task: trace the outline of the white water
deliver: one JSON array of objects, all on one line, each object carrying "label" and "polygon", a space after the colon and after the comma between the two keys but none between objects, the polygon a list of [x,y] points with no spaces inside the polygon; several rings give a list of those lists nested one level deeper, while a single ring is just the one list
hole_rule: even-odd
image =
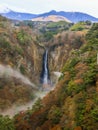
[{"label": "white water", "polygon": [[56,71],[53,72],[53,73],[56,77],[57,75],[57,79],[58,78],[63,75],[63,73]]},{"label": "white water", "polygon": [[48,84],[48,62],[47,64],[48,58],[48,50],[45,51],[44,64],[44,71],[43,82],[44,84]]},{"label": "white water", "polygon": [[7,79],[13,77],[17,78],[18,79],[22,81],[20,82],[24,82],[22,83],[32,86],[32,88],[37,89],[37,88],[28,78],[23,75],[18,71],[12,68],[8,65],[4,66],[6,65],[0,65],[0,75],[1,79],[2,77]]}]

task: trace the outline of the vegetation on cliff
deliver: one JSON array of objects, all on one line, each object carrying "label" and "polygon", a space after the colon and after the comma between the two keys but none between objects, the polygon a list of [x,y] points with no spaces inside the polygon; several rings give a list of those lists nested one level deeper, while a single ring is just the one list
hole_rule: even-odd
[{"label": "vegetation on cliff", "polygon": [[[97,119],[98,113],[97,109],[98,107],[98,101],[97,103],[98,95],[98,66],[97,62],[98,40],[98,36],[97,38],[98,32],[98,24],[96,23],[97,24],[93,24],[92,28],[88,31],[87,35],[85,36],[86,42],[80,49],[71,51],[70,56],[67,60],[62,70],[63,75],[60,77],[59,82],[54,90],[49,93],[38,105],[41,105],[40,109],[37,109],[37,111],[31,111],[33,110],[28,111],[22,115],[20,114],[15,117],[15,125],[17,130],[23,129],[36,130],[58,130],[56,129],[63,130],[97,130],[98,126],[98,117]],[[24,125],[25,121],[27,124],[27,126]]]},{"label": "vegetation on cliff", "polygon": [[[5,65],[9,65],[13,69],[17,70],[23,75],[29,77],[31,81],[39,81],[38,77],[41,71],[40,66],[42,64],[41,57],[43,53],[43,48],[45,47],[49,48],[49,63],[50,71],[54,70],[58,70],[62,72],[62,76],[60,77],[56,88],[43,98],[43,100],[39,99],[37,101],[32,108],[20,113],[16,115],[11,120],[7,115],[6,117],[0,116],[0,128],[3,130],[97,130],[98,126],[98,74],[97,54],[98,52],[98,23],[94,23],[90,30],[91,24],[86,21],[86,23],[82,22],[78,23],[70,28],[69,24],[67,30],[62,30],[63,27],[55,33],[49,32],[47,31],[48,40],[45,36],[43,32],[39,31],[35,28],[31,26],[32,25],[27,26],[22,23],[18,26],[16,26],[10,21],[5,18],[0,17],[0,64]],[[14,77],[10,79],[4,78],[8,76],[6,73],[3,78],[1,75],[0,90],[0,109],[4,109],[10,107],[14,103],[18,103],[23,104],[21,103],[27,102],[34,98],[33,96],[32,90],[30,86],[20,82],[21,81]],[[54,23],[50,23],[46,26],[50,28],[56,25]],[[59,26],[60,23],[55,23]],[[82,31],[80,28],[82,25]],[[45,46],[41,48],[40,46]]]},{"label": "vegetation on cliff", "polygon": [[[29,85],[21,81],[21,80],[23,77],[25,81],[27,76],[33,83],[35,81],[34,78],[32,80],[32,74],[35,74],[36,66],[35,62],[34,62],[36,57],[34,56],[37,53],[32,50],[36,49],[34,50],[36,51],[37,47],[35,45],[36,43],[34,42],[35,36],[32,30],[27,26],[22,25],[18,26],[15,26],[13,22],[1,16],[0,17],[0,110],[4,110],[9,108],[10,107],[14,104],[22,104],[27,102],[33,99],[34,97],[32,86]],[[12,74],[9,74],[10,73]],[[28,79],[27,80],[28,82]]]}]

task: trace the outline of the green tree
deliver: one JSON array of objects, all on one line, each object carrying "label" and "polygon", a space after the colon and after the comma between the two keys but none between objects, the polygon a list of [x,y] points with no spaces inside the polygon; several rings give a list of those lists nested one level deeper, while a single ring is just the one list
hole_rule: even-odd
[{"label": "green tree", "polygon": [[32,105],[32,110],[33,112],[38,110],[43,106],[40,98],[39,97],[33,106]]},{"label": "green tree", "polygon": [[31,38],[24,30],[20,30],[17,34],[17,38],[21,46],[22,45],[27,45],[31,40]]},{"label": "green tree", "polygon": [[4,116],[0,115],[0,130],[15,130],[15,128],[13,120],[11,119],[7,116],[3,117]]},{"label": "green tree", "polygon": [[59,123],[60,119],[62,115],[62,110],[58,107],[54,105],[54,107],[53,105],[49,111],[48,115],[48,119],[52,121],[52,123],[56,124]]}]

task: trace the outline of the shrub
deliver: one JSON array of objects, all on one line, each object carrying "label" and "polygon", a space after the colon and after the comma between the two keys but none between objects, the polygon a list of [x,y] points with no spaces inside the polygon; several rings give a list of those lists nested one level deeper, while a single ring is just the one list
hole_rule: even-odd
[{"label": "shrub", "polygon": [[46,32],[44,35],[45,41],[48,41],[53,38],[53,34],[50,32]]},{"label": "shrub", "polygon": [[95,63],[91,63],[89,66],[89,68],[87,72],[85,73],[83,77],[85,85],[88,85],[95,84],[96,80],[96,75],[98,72],[97,68],[96,67]]},{"label": "shrub", "polygon": [[68,95],[72,95],[80,92],[81,90],[82,92],[85,88],[85,85],[83,84],[77,84],[73,81],[75,80],[71,80],[68,84],[67,91]]},{"label": "shrub", "polygon": [[81,31],[85,29],[85,22],[80,22],[78,23],[73,25],[70,29],[72,31]]},{"label": "shrub", "polygon": [[19,31],[17,34],[17,38],[21,46],[22,45],[26,45],[31,41],[31,37],[23,30]]},{"label": "shrub", "polygon": [[9,40],[8,42],[5,38],[1,37],[0,38],[0,48],[9,49],[11,49],[11,44],[10,46]]},{"label": "shrub", "polygon": [[55,106],[52,106],[48,113],[48,119],[52,121],[53,124],[55,124],[59,123],[60,119],[62,115],[62,112],[60,108],[54,105]]},{"label": "shrub", "polygon": [[22,64],[20,67],[20,72],[23,74],[25,74],[26,70],[24,66]]},{"label": "shrub", "polygon": [[39,97],[32,107],[32,110],[33,112],[39,110],[41,107],[42,109],[42,105],[43,106],[40,98]]},{"label": "shrub", "polygon": [[76,112],[76,117],[75,121],[76,119],[76,124],[77,126],[81,126],[85,124],[83,124],[84,118],[84,116],[86,115],[84,115],[86,111],[85,108],[86,108],[85,101],[85,97],[86,99],[85,95],[82,95],[82,98],[81,96],[76,99],[76,105],[77,103]]},{"label": "shrub", "polygon": [[16,52],[21,55],[23,55],[23,49],[21,47],[15,46],[15,52]]},{"label": "shrub", "polygon": [[92,110],[91,111],[91,116],[94,120],[95,122],[98,121],[98,108],[96,107]]},{"label": "shrub", "polygon": [[14,124],[13,120],[12,120],[7,116],[4,117],[0,115],[0,130],[15,130]]}]

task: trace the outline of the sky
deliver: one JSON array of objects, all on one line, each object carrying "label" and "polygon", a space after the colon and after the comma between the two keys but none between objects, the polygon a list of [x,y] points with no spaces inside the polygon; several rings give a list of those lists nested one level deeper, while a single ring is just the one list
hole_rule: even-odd
[{"label": "sky", "polygon": [[0,0],[0,5],[5,5],[9,8],[16,11],[29,12],[35,14],[37,14],[47,12],[51,10],[61,11],[65,11],[82,12],[89,14],[98,18],[98,0]]}]

